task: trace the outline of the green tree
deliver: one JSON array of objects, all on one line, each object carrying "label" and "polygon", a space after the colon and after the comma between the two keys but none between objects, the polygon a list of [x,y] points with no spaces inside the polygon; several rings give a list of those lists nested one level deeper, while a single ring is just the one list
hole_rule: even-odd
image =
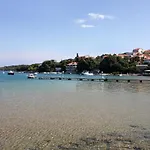
[{"label": "green tree", "polygon": [[56,65],[57,67],[57,62],[54,60],[46,60],[48,61],[44,61],[39,68],[39,72],[48,72],[55,71]]}]

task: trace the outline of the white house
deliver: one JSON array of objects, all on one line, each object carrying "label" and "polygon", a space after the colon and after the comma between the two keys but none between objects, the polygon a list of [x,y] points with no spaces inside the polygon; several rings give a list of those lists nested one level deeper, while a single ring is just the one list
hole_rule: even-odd
[{"label": "white house", "polygon": [[141,48],[135,48],[137,49],[133,49],[133,56],[135,56],[140,55],[144,53],[144,50]]}]

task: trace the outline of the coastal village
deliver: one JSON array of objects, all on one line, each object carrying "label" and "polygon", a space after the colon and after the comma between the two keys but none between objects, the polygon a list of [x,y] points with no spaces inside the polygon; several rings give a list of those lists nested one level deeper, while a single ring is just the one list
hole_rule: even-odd
[{"label": "coastal village", "polygon": [[150,72],[150,48],[149,50],[145,50],[141,48],[136,48],[131,51],[132,52],[127,52],[116,54],[104,54],[100,56],[94,57],[88,55],[82,56],[81,56],[77,53],[75,58],[69,58],[58,62],[54,60],[46,60],[41,63],[39,63],[28,65],[19,65],[5,66],[0,68],[0,70],[7,71],[11,71],[9,70],[20,72],[29,72],[33,73],[35,72],[60,73],[73,74],[85,72],[96,74],[102,73],[115,74],[131,74],[136,73],[134,74],[140,73],[140,74],[146,71],[149,76]]},{"label": "coastal village", "polygon": [[[133,52],[126,52],[117,54],[113,54],[124,59],[125,58],[129,59],[132,58],[137,58],[138,60],[138,64],[136,66],[138,69],[143,70],[147,68],[150,63],[150,48],[149,50],[145,50],[141,48],[136,48],[131,51]],[[78,64],[78,63],[74,61],[69,63],[68,63],[66,67],[66,72],[71,73],[75,72],[76,69]],[[110,54],[105,54],[101,56],[102,58],[103,59],[107,57],[109,57]],[[81,58],[95,58],[88,55],[84,56],[79,57]]]}]

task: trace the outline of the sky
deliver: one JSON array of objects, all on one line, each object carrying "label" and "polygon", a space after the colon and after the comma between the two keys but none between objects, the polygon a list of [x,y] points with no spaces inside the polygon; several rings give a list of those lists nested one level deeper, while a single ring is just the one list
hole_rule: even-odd
[{"label": "sky", "polygon": [[0,66],[9,65],[39,63],[45,60],[54,59],[58,61],[68,58],[74,58],[78,52],[79,56],[84,55],[96,56],[108,53],[119,53],[128,51],[132,51],[132,49],[137,48],[150,49],[150,0],[0,0]]}]

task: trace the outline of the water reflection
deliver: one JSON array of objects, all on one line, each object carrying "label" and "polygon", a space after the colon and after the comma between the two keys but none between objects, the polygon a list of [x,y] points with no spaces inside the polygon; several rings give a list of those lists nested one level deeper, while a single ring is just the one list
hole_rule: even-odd
[{"label": "water reflection", "polygon": [[148,83],[136,83],[138,82],[130,83],[126,83],[122,82],[118,83],[114,82],[77,82],[76,85],[76,90],[79,91],[97,91],[114,92],[124,92],[139,93],[139,92],[146,93],[148,94],[150,90],[150,84]]}]

